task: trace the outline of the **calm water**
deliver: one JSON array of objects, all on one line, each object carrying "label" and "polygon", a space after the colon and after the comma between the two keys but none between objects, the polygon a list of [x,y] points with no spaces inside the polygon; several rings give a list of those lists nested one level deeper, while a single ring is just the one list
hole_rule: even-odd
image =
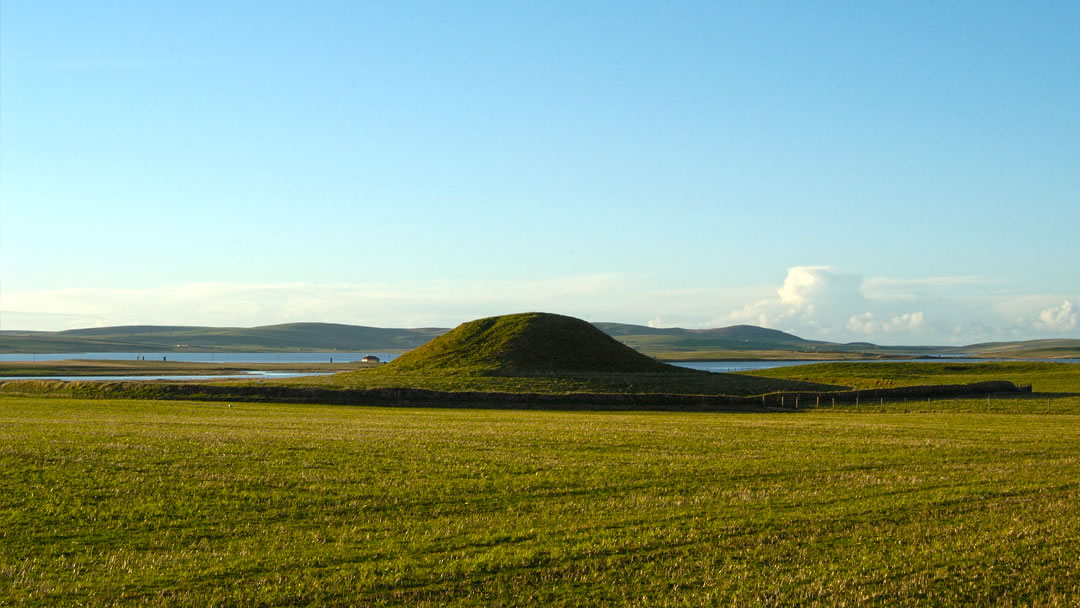
[{"label": "calm water", "polygon": [[50,361],[72,359],[114,360],[137,360],[141,358],[146,360],[187,362],[262,363],[315,363],[332,361],[341,363],[359,361],[365,356],[375,355],[382,361],[389,361],[398,355],[390,353],[366,351],[368,352],[288,352],[272,353],[246,352],[242,353],[184,352],[169,352],[119,353],[115,352],[93,353],[54,353],[44,354],[20,353],[0,354],[0,361]]},{"label": "calm water", "polygon": [[[366,355],[376,355],[385,363],[398,355],[383,352],[317,353],[240,353],[159,352],[155,353],[118,353],[0,354],[0,361],[50,361],[70,359],[131,360],[162,360],[188,362],[269,363],[313,363],[333,361],[343,363],[361,360]],[[131,381],[146,380],[197,380],[258,378],[284,378],[330,374],[326,373],[250,372],[243,374],[217,375],[195,375],[123,376],[119,375],[99,376],[0,376],[0,381],[21,379]],[[726,373],[830,362],[822,361],[739,360],[733,361],[680,362],[672,364],[686,368],[719,373]],[[924,358],[898,361],[882,360],[858,360],[849,362],[870,363],[906,362],[971,363],[994,361],[1041,361],[1080,364],[1080,358],[1060,359],[1024,359]]]},{"label": "calm water", "polygon": [[258,379],[262,378],[271,379],[310,376],[333,375],[325,372],[309,373],[275,372],[253,371],[242,374],[200,375],[141,375],[135,376],[113,375],[73,376],[0,376],[0,381],[11,380],[52,380],[75,381],[79,380],[88,381],[134,381],[175,380],[204,380],[227,379]]},{"label": "calm water", "polygon": [[[703,362],[681,362],[672,365],[710,372],[725,373],[756,370],[819,363],[828,363],[837,361],[817,361],[801,360],[799,361],[725,361]],[[862,363],[928,362],[939,363],[978,363],[983,362],[1030,361],[1071,363],[1080,365],[1080,358],[1058,359],[983,359],[961,358],[924,358],[920,359],[898,360],[854,360],[845,362]]]},{"label": "calm water", "polygon": [[[29,353],[0,354],[0,362],[6,361],[19,362],[52,361],[75,359],[132,361],[136,360],[211,363],[330,363],[342,363],[358,361],[369,355],[375,355],[382,361],[389,361],[398,355],[390,353],[365,351],[367,352],[297,352],[263,353],[253,352],[239,353],[171,352],[120,353],[114,352],[60,353],[39,354]],[[225,379],[280,378],[321,375],[330,375],[326,373],[259,372],[239,374],[207,375],[157,375],[45,376],[0,376],[0,381],[29,379],[54,380],[145,381],[156,380],[202,380]]]},{"label": "calm water", "polygon": [[814,363],[814,361],[802,361],[755,360],[751,361],[736,361],[670,362],[675,366],[704,371],[726,373],[783,367]]}]

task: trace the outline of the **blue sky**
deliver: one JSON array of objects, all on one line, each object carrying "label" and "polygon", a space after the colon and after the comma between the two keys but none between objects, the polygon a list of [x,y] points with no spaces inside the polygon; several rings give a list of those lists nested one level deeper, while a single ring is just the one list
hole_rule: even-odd
[{"label": "blue sky", "polygon": [[1073,3],[926,2],[686,3],[35,2],[14,0],[0,6],[0,328],[49,329],[137,323],[247,326],[294,321],[326,321],[386,326],[450,326],[474,317],[546,309],[598,321],[703,327],[752,322],[820,339],[949,344],[1046,337],[1079,337],[1080,293],[1080,5]]}]

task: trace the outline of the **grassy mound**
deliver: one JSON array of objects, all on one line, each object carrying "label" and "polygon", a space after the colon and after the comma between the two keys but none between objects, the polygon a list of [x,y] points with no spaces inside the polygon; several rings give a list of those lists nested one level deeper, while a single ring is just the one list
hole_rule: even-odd
[{"label": "grassy mound", "polygon": [[494,376],[520,376],[591,372],[616,373],[677,373],[685,371],[657,361],[622,344],[587,322],[571,317],[546,313],[523,313],[481,319],[465,323],[424,345],[399,357],[386,366],[387,372],[431,372]]},{"label": "grassy mound", "polygon": [[659,362],[624,345],[589,323],[572,317],[543,313],[524,313],[480,319],[463,324],[446,334],[375,369],[348,372],[326,377],[294,378],[277,382],[288,385],[341,389],[409,388],[449,392],[492,392],[553,394],[586,393],[729,395],[755,395],[784,391],[835,390],[834,386],[771,378],[757,378],[733,374],[716,374],[678,367]]}]

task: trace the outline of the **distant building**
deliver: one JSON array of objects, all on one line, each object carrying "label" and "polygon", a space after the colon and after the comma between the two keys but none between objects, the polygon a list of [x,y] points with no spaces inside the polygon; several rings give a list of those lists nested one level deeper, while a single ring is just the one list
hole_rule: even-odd
[{"label": "distant building", "polygon": [[367,355],[362,358],[361,361],[367,363],[379,363],[380,359],[374,355]]}]

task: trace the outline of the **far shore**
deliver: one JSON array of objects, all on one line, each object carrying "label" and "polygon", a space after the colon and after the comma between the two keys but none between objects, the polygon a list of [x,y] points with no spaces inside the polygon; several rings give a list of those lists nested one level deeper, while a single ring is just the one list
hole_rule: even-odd
[{"label": "far shore", "polygon": [[256,371],[291,373],[329,373],[349,371],[373,367],[380,364],[356,362],[331,363],[327,362],[293,362],[289,363],[267,362],[199,362],[140,360],[105,360],[71,359],[33,362],[23,361],[0,362],[0,376],[18,376],[33,377],[58,375],[75,376],[130,375],[225,375]]}]

